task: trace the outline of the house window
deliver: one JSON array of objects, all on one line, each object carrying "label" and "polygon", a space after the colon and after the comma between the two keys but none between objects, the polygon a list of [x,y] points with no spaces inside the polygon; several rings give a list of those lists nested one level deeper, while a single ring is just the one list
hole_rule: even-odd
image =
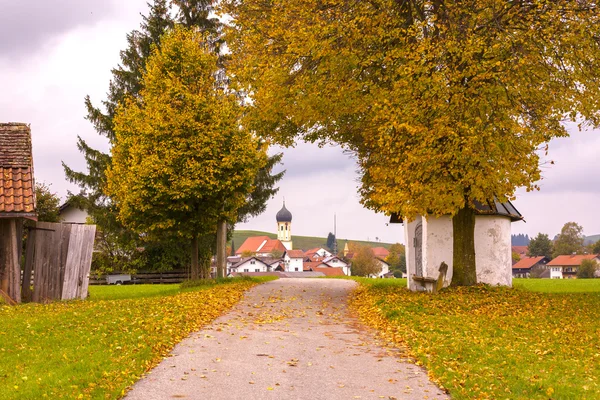
[{"label": "house window", "polygon": [[255,269],[255,272],[260,272],[260,269]]},{"label": "house window", "polygon": [[296,267],[295,270],[297,272],[300,270]]},{"label": "house window", "polygon": [[255,265],[255,260],[251,260],[250,263],[251,265]]},{"label": "house window", "polygon": [[337,263],[337,259],[334,259],[330,261],[333,263]]},{"label": "house window", "polygon": [[244,272],[249,272],[249,269],[244,269]]},{"label": "house window", "polygon": [[283,231],[284,230],[284,226],[283,225],[279,228],[282,228],[279,230]]}]

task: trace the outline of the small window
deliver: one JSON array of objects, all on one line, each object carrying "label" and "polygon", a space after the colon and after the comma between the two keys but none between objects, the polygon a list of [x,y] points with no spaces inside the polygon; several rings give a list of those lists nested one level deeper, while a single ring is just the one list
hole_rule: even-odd
[{"label": "small window", "polygon": [[260,272],[260,269],[255,269],[255,272]]},{"label": "small window", "polygon": [[284,226],[282,225],[280,230],[283,231],[284,230]]},{"label": "small window", "polygon": [[300,270],[296,267],[295,270],[297,272]]},{"label": "small window", "polygon": [[251,260],[250,263],[251,265],[255,265],[255,260]]},{"label": "small window", "polygon": [[249,272],[249,269],[244,269],[244,272]]}]

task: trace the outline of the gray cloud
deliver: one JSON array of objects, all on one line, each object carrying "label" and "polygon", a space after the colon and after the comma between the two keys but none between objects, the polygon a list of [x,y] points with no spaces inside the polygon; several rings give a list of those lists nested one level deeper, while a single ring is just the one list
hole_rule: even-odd
[{"label": "gray cloud", "polygon": [[87,25],[100,21],[116,10],[112,1],[99,0],[0,0],[0,58],[22,61],[24,57],[37,51],[56,36],[82,25]]}]

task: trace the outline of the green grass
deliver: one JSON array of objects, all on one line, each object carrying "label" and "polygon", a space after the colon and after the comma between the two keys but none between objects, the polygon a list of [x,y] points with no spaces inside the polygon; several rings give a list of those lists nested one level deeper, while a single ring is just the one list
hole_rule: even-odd
[{"label": "green grass", "polygon": [[90,287],[91,299],[84,301],[57,302],[50,304],[26,304],[13,307],[0,305],[0,399],[81,398],[117,398],[146,371],[155,365],[181,340],[225,312],[240,299],[244,291],[264,279],[250,279],[245,278],[214,284],[207,282],[200,286],[182,289],[177,285],[144,285],[98,286]]},{"label": "green grass", "polygon": [[[301,236],[293,235],[292,238],[294,249],[300,249],[305,250],[318,247],[326,247],[327,237],[319,237]],[[257,236],[267,236],[273,239],[277,238],[277,234],[268,232],[245,230],[241,230],[239,231],[234,231],[233,238],[236,249],[239,248],[248,237]],[[340,246],[340,250],[342,250],[346,240],[368,246],[373,247],[382,247],[389,248],[393,243],[386,243],[367,241],[361,241],[355,240],[338,238],[338,246]],[[231,245],[230,241],[227,245]]]},{"label": "green grass", "polygon": [[160,296],[167,296],[174,295],[181,292],[180,285],[178,284],[157,284],[153,285],[147,284],[142,285],[113,285],[89,286],[90,300],[110,300],[127,299],[144,298]]},{"label": "green grass", "polygon": [[390,342],[403,347],[421,364],[427,368],[432,379],[448,390],[453,399],[493,398],[520,399],[600,399],[600,320],[597,315],[600,308],[600,289],[596,281],[565,281],[558,283],[548,280],[515,280],[516,289],[483,286],[446,289],[436,295],[410,292],[405,288],[406,280],[381,280],[357,279],[361,284],[351,303],[364,322],[378,329]]},{"label": "green grass", "polygon": [[514,279],[513,282],[514,287],[536,292],[557,293],[583,293],[600,292],[600,279]]}]

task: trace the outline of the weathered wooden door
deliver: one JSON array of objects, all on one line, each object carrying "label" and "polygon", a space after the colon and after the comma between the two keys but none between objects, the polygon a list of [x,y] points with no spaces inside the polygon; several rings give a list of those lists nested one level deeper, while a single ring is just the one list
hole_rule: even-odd
[{"label": "weathered wooden door", "polygon": [[423,242],[422,233],[422,224],[418,223],[415,229],[414,245],[415,249],[415,276],[423,276],[422,255],[422,246]]}]

